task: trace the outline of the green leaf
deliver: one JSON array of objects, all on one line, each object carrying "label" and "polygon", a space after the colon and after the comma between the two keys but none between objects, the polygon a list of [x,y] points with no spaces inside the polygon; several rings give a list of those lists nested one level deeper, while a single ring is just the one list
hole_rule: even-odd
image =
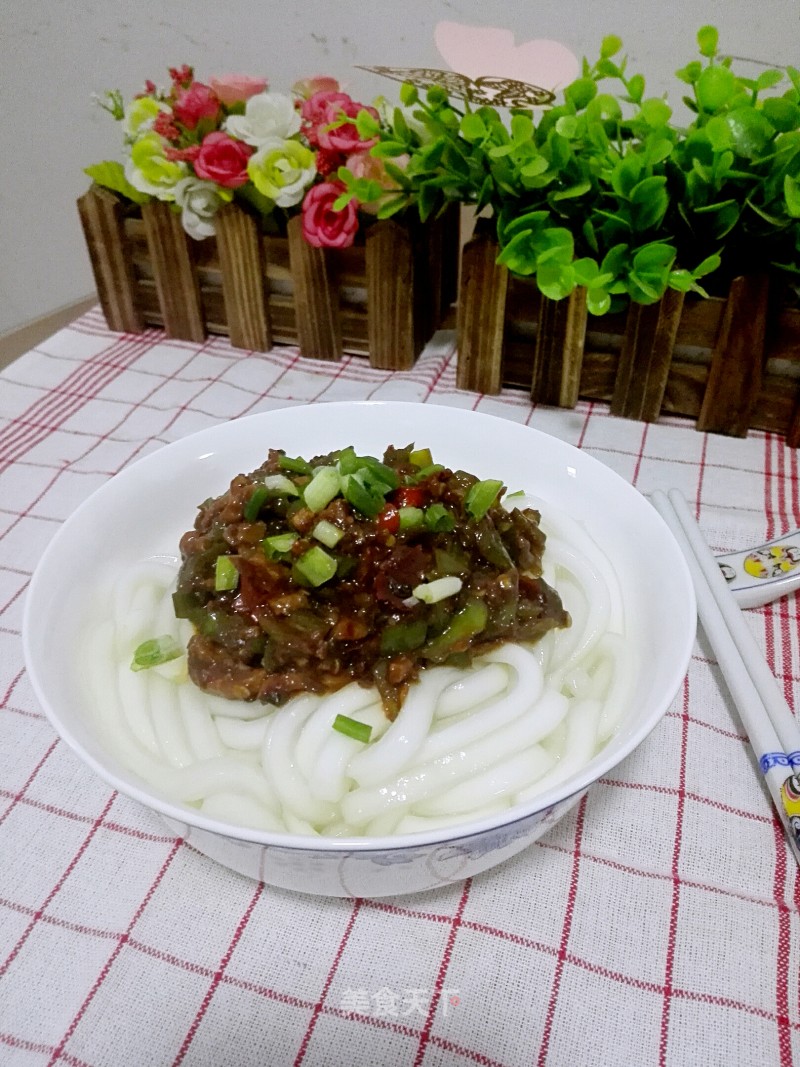
[{"label": "green leaf", "polygon": [[566,87],[564,91],[564,99],[577,110],[582,110],[586,108],[589,103],[597,94],[597,85],[593,78],[579,78]]},{"label": "green leaf", "polygon": [[471,112],[463,116],[460,125],[460,130],[461,134],[468,142],[473,143],[486,137],[488,130],[482,118],[477,113]]},{"label": "green leaf", "polygon": [[356,118],[356,128],[362,140],[369,140],[377,136],[380,132],[380,124],[370,112],[363,108],[358,114]]},{"label": "green leaf", "polygon": [[672,114],[672,110],[665,101],[659,98],[650,98],[642,103],[640,113],[645,122],[652,127],[662,127],[667,125]]},{"label": "green leaf", "polygon": [[586,302],[588,312],[593,315],[597,316],[601,316],[607,313],[611,306],[611,297],[608,291],[601,289],[592,289],[587,292]]},{"label": "green leaf", "polygon": [[750,107],[738,107],[728,113],[726,118],[733,137],[733,147],[738,154],[752,160],[759,158],[772,138],[772,129],[769,123],[762,113]]},{"label": "green leaf", "polygon": [[758,91],[775,87],[782,81],[784,76],[782,71],[774,69],[770,69],[761,72],[756,79],[756,87]]},{"label": "green leaf", "polygon": [[587,179],[576,183],[568,187],[557,191],[551,194],[552,201],[561,201],[567,199],[573,199],[582,196],[591,190],[592,186],[591,182]]},{"label": "green leaf", "polygon": [[378,210],[377,215],[377,219],[386,219],[391,217],[407,206],[409,200],[404,196],[397,196],[383,203]]},{"label": "green leaf", "polygon": [[719,268],[721,264],[721,258],[719,254],[714,253],[703,260],[693,269],[692,274],[695,279],[702,277],[713,272]]},{"label": "green leaf", "polygon": [[721,152],[733,146],[733,134],[725,116],[716,115],[709,119],[704,129],[712,148],[716,152]]},{"label": "green leaf", "polygon": [[407,143],[409,141],[410,131],[405,116],[399,107],[395,107],[393,112],[392,125],[395,136]]},{"label": "green leaf", "polygon": [[622,47],[622,41],[617,35],[608,35],[602,39],[600,54],[601,58],[606,59],[614,55],[620,51]]},{"label": "green leaf", "polygon": [[141,192],[131,185],[126,178],[123,165],[115,161],[107,161],[84,168],[84,172],[97,184],[120,194],[137,204],[146,204],[152,199],[150,195]]},{"label": "green leaf", "polygon": [[[698,61],[693,61],[675,72],[676,76],[682,81],[693,86],[698,81],[703,69],[702,64]],[[688,102],[689,98],[684,97],[684,102]]]},{"label": "green leaf", "polygon": [[575,289],[575,282],[574,271],[571,265],[559,265],[555,264],[542,266],[537,270],[536,277],[537,286],[544,296],[552,300],[560,300],[569,295]]},{"label": "green leaf", "polygon": [[627,88],[629,97],[632,103],[641,103],[645,88],[645,80],[641,74],[636,74],[631,77],[627,84]]},{"label": "green leaf", "polygon": [[770,98],[763,101],[762,109],[764,115],[774,128],[780,132],[788,132],[800,128],[800,107],[785,98]]},{"label": "green leaf", "polygon": [[705,25],[698,30],[697,37],[698,48],[701,54],[706,57],[712,58],[717,54],[718,42],[718,32],[715,26],[709,25]]},{"label": "green leaf", "polygon": [[568,139],[574,138],[578,128],[578,120],[576,116],[572,115],[564,115],[557,120],[555,128],[559,135]]},{"label": "green leaf", "polygon": [[549,168],[549,162],[545,156],[537,155],[524,164],[520,169],[520,174],[526,177],[531,177],[543,174]]},{"label": "green leaf", "polygon": [[532,139],[534,132],[534,124],[531,115],[517,113],[512,116],[510,125],[511,135],[511,139],[515,146],[519,145]]},{"label": "green leaf", "polygon": [[419,96],[416,86],[410,83],[402,83],[399,95],[401,103],[406,107],[410,107],[417,103]]},{"label": "green leaf", "polygon": [[736,77],[728,68],[721,66],[710,66],[705,68],[696,83],[696,91],[698,103],[704,110],[714,112],[722,108],[729,103],[734,94],[736,87]]},{"label": "green leaf", "polygon": [[399,142],[390,140],[385,140],[378,143],[373,146],[370,153],[374,158],[390,158],[405,155],[407,151],[407,146]]},{"label": "green leaf", "polygon": [[787,211],[790,216],[794,218],[800,218],[800,182],[795,178],[788,174],[784,178],[784,183],[783,188]]}]

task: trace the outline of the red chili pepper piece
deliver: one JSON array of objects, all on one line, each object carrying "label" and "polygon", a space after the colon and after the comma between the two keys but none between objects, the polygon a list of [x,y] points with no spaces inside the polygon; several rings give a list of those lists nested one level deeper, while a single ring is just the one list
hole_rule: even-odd
[{"label": "red chili pepper piece", "polygon": [[391,503],[387,503],[376,517],[376,521],[380,529],[384,530],[389,533],[396,533],[399,529],[400,521],[397,506]]},{"label": "red chili pepper piece", "polygon": [[424,507],[427,502],[427,493],[422,487],[416,486],[405,486],[397,489],[394,493],[392,499],[396,507],[415,507],[419,508]]}]

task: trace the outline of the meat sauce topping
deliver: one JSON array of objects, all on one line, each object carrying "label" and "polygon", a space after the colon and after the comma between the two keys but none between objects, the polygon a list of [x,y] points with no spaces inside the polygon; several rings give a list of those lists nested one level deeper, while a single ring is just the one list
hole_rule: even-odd
[{"label": "meat sauce topping", "polygon": [[387,717],[395,718],[410,683],[429,665],[467,666],[476,656],[506,642],[535,642],[551,629],[570,625],[560,597],[541,577],[545,540],[536,510],[502,507],[503,484],[435,464],[427,449],[388,447],[381,461],[347,448],[306,461],[273,449],[258,470],[234,477],[227,492],[200,505],[194,526],[180,538],[181,566],[174,601],[176,616],[190,620],[195,630],[187,648],[190,679],[203,690],[228,698],[279,705],[301,692],[330,693],[353,681],[378,688]]}]

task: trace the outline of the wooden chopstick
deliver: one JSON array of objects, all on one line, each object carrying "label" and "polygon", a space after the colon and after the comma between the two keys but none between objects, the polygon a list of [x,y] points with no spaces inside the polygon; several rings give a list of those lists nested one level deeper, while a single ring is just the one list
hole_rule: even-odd
[{"label": "wooden chopstick", "polygon": [[786,789],[795,767],[800,767],[800,729],[734,598],[683,497],[677,490],[670,490],[669,495],[657,490],[649,498],[664,519],[684,552],[696,591],[699,617],[714,652],[751,744],[796,860],[800,865],[800,818],[787,807]]}]

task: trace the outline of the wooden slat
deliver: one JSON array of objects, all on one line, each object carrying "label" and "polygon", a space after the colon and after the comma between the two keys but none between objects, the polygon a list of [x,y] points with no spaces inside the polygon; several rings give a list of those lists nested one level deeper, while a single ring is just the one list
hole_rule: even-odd
[{"label": "wooden slat", "polygon": [[533,354],[531,380],[531,397],[536,402],[572,408],[578,401],[587,321],[586,290],[579,287],[564,299],[557,301],[541,298],[537,333]]},{"label": "wooden slat", "polygon": [[302,356],[333,361],[341,359],[343,350],[338,294],[330,279],[324,250],[310,245],[302,236],[302,220],[299,215],[288,222],[289,257],[294,285],[294,295],[298,343]]},{"label": "wooden slat", "polygon": [[697,425],[698,430],[744,437],[751,423],[750,417],[760,390],[765,352],[766,323],[768,306],[769,282],[766,273],[734,278],[726,305],[719,334],[712,354],[710,370]]},{"label": "wooden slat", "polygon": [[233,203],[220,209],[215,216],[216,241],[222,277],[222,287],[230,342],[234,347],[266,352],[272,345],[265,286],[265,265],[263,255],[263,246],[255,219]]},{"label": "wooden slat", "polygon": [[684,293],[668,289],[660,301],[653,305],[630,304],[613,397],[611,401],[611,414],[644,421],[656,421],[661,411],[673,356],[673,350],[684,303]]},{"label": "wooden slat", "polygon": [[373,367],[388,370],[404,370],[413,367],[418,351],[415,325],[415,294],[419,281],[416,276],[414,247],[410,230],[392,220],[383,220],[370,227],[366,239],[367,304],[369,337],[369,360]]},{"label": "wooden slat", "polygon": [[492,394],[498,394],[502,386],[504,325],[508,274],[506,267],[496,264],[497,244],[488,234],[478,234],[465,245],[462,254],[462,269],[457,321],[457,345],[458,351],[457,388]]},{"label": "wooden slat", "polygon": [[99,300],[109,328],[114,331],[137,333],[143,331],[143,319],[136,302],[137,288],[131,258],[126,242],[124,213],[121,200],[108,190],[93,186],[76,201],[86,242]]},{"label": "wooden slat", "polygon": [[142,212],[150,258],[165,330],[169,337],[198,342],[204,340],[206,335],[199,285],[187,244],[190,239],[183,229],[179,215],[173,213],[169,204],[158,201],[152,201],[142,206]]}]

